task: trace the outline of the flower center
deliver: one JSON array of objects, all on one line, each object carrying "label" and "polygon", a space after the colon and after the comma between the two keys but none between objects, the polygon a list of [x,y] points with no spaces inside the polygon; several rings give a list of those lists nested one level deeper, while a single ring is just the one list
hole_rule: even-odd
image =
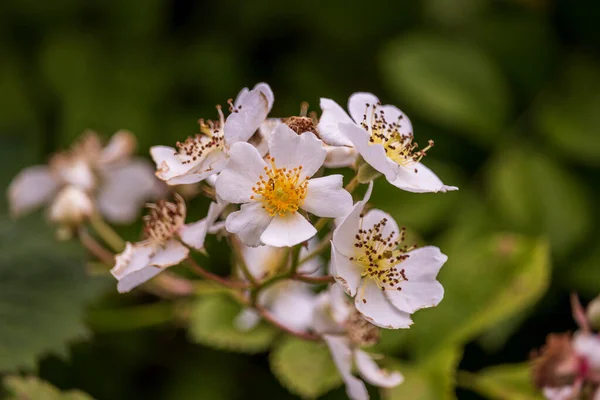
[{"label": "flower center", "polygon": [[163,245],[174,236],[174,235],[184,223],[185,219],[186,211],[184,200],[180,195],[175,194],[175,203],[169,202],[162,200],[155,204],[148,204],[147,206],[150,210],[149,214],[144,217],[145,228],[144,231],[147,237],[159,245]]},{"label": "flower center", "polygon": [[[414,137],[412,133],[406,134],[400,133],[403,115],[400,115],[396,121],[388,121],[385,116],[384,110],[380,108],[380,104],[375,104],[371,105],[367,104],[367,109],[364,115],[361,125],[371,136],[369,140],[371,144],[381,144],[386,152],[386,156],[401,166],[410,166],[420,161],[426,154],[429,149],[434,146],[434,141],[428,140],[428,146],[421,150],[418,150],[418,143],[413,141]],[[370,106],[370,122],[367,118],[367,113]]]},{"label": "flower center", "polygon": [[200,128],[200,133],[193,136],[189,136],[184,142],[177,142],[176,145],[178,151],[177,155],[183,164],[198,163],[202,161],[208,154],[216,149],[222,149],[224,146],[224,134],[223,130],[224,122],[224,116],[220,106],[217,106],[219,117],[219,121],[214,121],[201,119],[198,121]]},{"label": "flower center", "polygon": [[270,166],[264,166],[265,176],[261,175],[258,182],[252,189],[255,194],[250,197],[254,200],[258,195],[263,203],[263,208],[272,216],[283,216],[289,212],[295,213],[303,203],[306,196],[308,181],[301,176],[302,166],[296,167],[292,169],[282,168],[276,168],[274,157],[267,156]]},{"label": "flower center", "polygon": [[354,244],[355,250],[355,256],[349,259],[363,267],[362,276],[368,278],[373,279],[378,286],[383,290],[388,289],[394,289],[401,290],[400,282],[408,280],[403,269],[400,266],[401,262],[405,260],[410,256],[405,253],[417,247],[416,245],[412,246],[401,245],[405,237],[405,228],[402,228],[398,236],[395,231],[390,232],[387,236],[383,236],[383,231],[388,221],[386,217],[372,227],[366,230],[362,228],[362,219],[361,226],[356,235]]}]

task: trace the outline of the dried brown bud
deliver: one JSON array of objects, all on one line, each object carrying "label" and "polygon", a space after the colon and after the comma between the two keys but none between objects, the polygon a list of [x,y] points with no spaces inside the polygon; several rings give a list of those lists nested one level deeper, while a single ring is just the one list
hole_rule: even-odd
[{"label": "dried brown bud", "polygon": [[532,371],[534,383],[538,388],[549,387],[556,387],[568,385],[572,385],[578,373],[579,367],[579,360],[572,346],[572,338],[570,334],[566,333],[562,334],[550,334],[547,338],[546,345],[542,347],[540,351],[532,353]]},{"label": "dried brown bud", "polygon": [[307,117],[298,116],[294,116],[286,119],[284,121],[288,127],[298,134],[301,134],[305,132],[311,132],[317,136],[319,136],[315,126],[315,122],[311,118]]},{"label": "dried brown bud", "polygon": [[353,310],[344,323],[349,339],[354,343],[361,346],[368,346],[373,345],[379,342],[380,336],[379,328],[365,320],[359,312],[355,308]]}]

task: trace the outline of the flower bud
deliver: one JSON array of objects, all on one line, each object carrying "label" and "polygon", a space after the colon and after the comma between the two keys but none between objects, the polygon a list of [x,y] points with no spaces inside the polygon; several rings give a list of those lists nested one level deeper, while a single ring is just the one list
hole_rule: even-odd
[{"label": "flower bud", "polygon": [[74,186],[67,186],[59,192],[51,206],[49,212],[49,219],[54,222],[71,227],[78,225],[91,215],[94,210],[94,206],[92,201],[86,193],[80,189]]}]

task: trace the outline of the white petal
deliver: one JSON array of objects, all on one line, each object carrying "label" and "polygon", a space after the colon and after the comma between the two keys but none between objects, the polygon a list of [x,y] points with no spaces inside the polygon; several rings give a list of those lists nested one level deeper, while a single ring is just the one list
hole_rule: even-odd
[{"label": "white petal", "polygon": [[444,192],[458,190],[458,188],[454,186],[445,186],[435,173],[421,163],[417,163],[409,167],[401,167],[397,169],[397,174],[396,178],[388,179],[391,184],[401,189],[408,191],[417,193],[434,192]]},{"label": "white petal", "polygon": [[573,386],[562,386],[560,387],[543,387],[543,393],[544,397],[549,400],[573,400],[573,396],[576,394]]},{"label": "white petal", "polygon": [[75,186],[65,186],[57,195],[50,206],[48,215],[50,220],[59,224],[74,225],[79,224],[94,213],[94,204],[86,192]]},{"label": "white petal", "polygon": [[383,292],[372,279],[364,278],[355,298],[355,305],[358,311],[361,312],[366,319],[373,324],[383,328],[391,329],[408,328],[412,323],[410,314],[400,311],[393,307],[387,299]]},{"label": "white petal", "polygon": [[255,146],[260,153],[261,157],[265,157],[269,152],[269,141],[272,133],[276,127],[282,123],[281,119],[277,118],[268,118],[261,124],[258,130],[258,134],[256,137],[252,137],[249,142]]},{"label": "white petal", "polygon": [[278,215],[273,218],[268,226],[259,239],[265,244],[277,247],[290,247],[303,242],[314,236],[317,232],[313,225],[308,221],[299,213],[288,213],[282,217]]},{"label": "white petal", "polygon": [[331,261],[333,268],[331,272],[337,282],[349,296],[355,296],[361,280],[363,268],[353,262],[346,256],[338,252],[336,248],[332,242]]},{"label": "white petal", "polygon": [[[273,218],[263,209],[261,202],[253,202],[242,205],[240,211],[229,214],[226,220],[226,228],[228,232],[237,234],[244,243],[248,246],[256,247],[261,245],[261,235],[267,228]],[[222,175],[218,178],[221,179]]]},{"label": "white petal", "polygon": [[411,251],[408,253],[409,257],[400,264],[405,271],[406,276],[410,282],[425,282],[435,280],[439,271],[448,258],[445,254],[441,253],[440,249],[434,246],[425,246]]},{"label": "white petal", "polygon": [[268,106],[268,111],[270,111],[273,105],[274,101],[274,95],[272,90],[268,84],[263,82],[256,84],[253,89],[253,90],[257,90],[263,93],[265,96],[267,100]]},{"label": "white petal", "polygon": [[178,232],[181,239],[185,244],[198,250],[203,249],[206,236],[209,228],[214,225],[214,224],[228,203],[222,202],[212,202],[209,207],[209,209],[206,217],[197,222],[184,225]]},{"label": "white petal", "polygon": [[108,167],[102,170],[103,179],[103,183],[98,193],[98,205],[101,212],[110,222],[117,223],[128,223],[133,221],[139,214],[142,207],[147,201],[155,199],[161,195],[164,191],[161,187],[162,183],[155,178],[153,167],[145,160],[141,159],[137,159],[132,161]]},{"label": "white petal", "polygon": [[371,228],[376,224],[380,222],[384,219],[387,220],[385,224],[381,229],[381,233],[383,237],[387,237],[391,235],[392,241],[399,237],[398,236],[400,231],[398,226],[396,222],[392,216],[379,209],[371,209],[364,216],[362,225],[363,229],[367,230]]},{"label": "white petal", "polygon": [[177,152],[174,148],[165,146],[154,146],[150,148],[150,153],[157,167],[156,176],[160,179],[165,181],[184,174],[190,170],[192,166],[191,164],[183,164],[180,158],[176,156]]},{"label": "white petal", "polygon": [[234,326],[237,330],[245,332],[253,329],[259,324],[260,320],[260,315],[250,308],[245,308],[236,316],[233,322]]},{"label": "white petal", "polygon": [[389,372],[386,370],[379,367],[376,362],[372,359],[371,355],[361,350],[357,349],[354,352],[354,357],[357,368],[361,377],[374,386],[385,388],[392,388],[400,384],[404,381],[404,377],[397,371]]},{"label": "white petal", "polygon": [[113,276],[118,280],[117,290],[121,293],[129,292],[129,291],[150,279],[162,271],[161,268],[154,267],[149,265],[150,259],[154,250],[151,245],[147,243],[132,244],[127,241],[125,250],[115,257],[116,264],[110,271]]},{"label": "white petal", "polygon": [[189,254],[189,250],[182,244],[176,240],[169,240],[164,247],[158,249],[151,258],[149,263],[152,265],[163,268],[165,268],[179,264],[181,262],[187,258]]},{"label": "white petal", "polygon": [[337,146],[353,146],[349,139],[339,130],[338,123],[351,123],[353,122],[349,115],[345,112],[343,108],[334,101],[326,98],[320,98],[320,106],[322,110],[322,114],[317,127],[319,134],[324,142],[330,145]]},{"label": "white petal", "polygon": [[317,216],[332,218],[344,216],[348,214],[352,209],[353,204],[352,196],[343,187],[343,175],[330,175],[324,177],[312,179],[308,181],[307,193],[301,208]]},{"label": "white petal", "polygon": [[368,400],[369,396],[365,384],[359,379],[352,374],[352,352],[345,338],[331,335],[324,335],[324,339],[331,353],[333,360],[345,383],[346,387],[346,393],[351,400]]},{"label": "white petal", "polygon": [[245,142],[253,135],[267,116],[269,111],[269,102],[266,94],[260,90],[254,89],[240,96],[237,103],[234,112],[228,116],[223,128],[226,144],[231,145],[237,142]]},{"label": "white petal", "polygon": [[328,289],[331,313],[334,320],[339,324],[343,324],[348,318],[355,308],[352,301],[340,287],[339,285],[331,284]]},{"label": "white petal", "polygon": [[275,318],[283,325],[299,331],[305,331],[312,325],[312,314],[316,299],[315,295],[306,284],[299,282],[281,282],[288,285],[284,290],[280,290],[275,300],[270,308]]},{"label": "white petal", "polygon": [[99,163],[104,165],[123,161],[130,157],[135,150],[137,144],[135,136],[130,132],[126,130],[120,130],[111,137],[108,143],[104,148],[100,156]]},{"label": "white petal", "polygon": [[22,215],[48,202],[52,197],[58,188],[58,184],[47,166],[37,165],[26,168],[21,171],[12,181],[8,189],[8,196],[11,213],[15,216]]},{"label": "white petal", "polygon": [[327,152],[326,158],[323,165],[327,168],[334,168],[353,167],[356,161],[358,154],[357,150],[353,147],[339,146],[327,146],[326,144],[325,148]]},{"label": "white petal", "polygon": [[397,131],[400,135],[407,136],[413,136],[413,128],[412,124],[410,120],[401,110],[396,107],[392,105],[385,105],[377,108],[384,113],[385,117],[388,122],[397,122]]},{"label": "white petal", "polygon": [[65,161],[57,164],[58,166],[56,169],[61,179],[66,183],[70,185],[76,186],[84,190],[90,190],[94,188],[96,184],[96,178],[92,169],[88,162],[82,159],[66,159]]},{"label": "white petal", "polygon": [[377,143],[373,144],[369,143],[370,135],[366,130],[353,124],[349,124],[340,124],[340,128],[345,135],[350,139],[357,150],[368,164],[381,173],[385,175],[388,181],[392,182],[397,177],[397,170],[401,168],[393,161],[388,158],[382,145]]},{"label": "white petal", "polygon": [[312,318],[312,327],[314,331],[320,334],[330,333],[331,334],[344,334],[345,328],[333,318],[330,305],[329,294],[327,290],[318,294],[313,311]]},{"label": "white petal", "polygon": [[348,102],[348,106],[349,114],[357,124],[359,124],[364,121],[370,126],[371,120],[372,108],[380,103],[378,98],[374,95],[370,93],[361,92],[357,92],[350,96]]},{"label": "white petal", "polygon": [[575,336],[573,343],[574,348],[576,353],[584,357],[590,365],[592,369],[596,370],[600,369],[600,337],[595,334],[590,334],[582,333],[578,332]]},{"label": "white petal", "polygon": [[230,158],[225,169],[221,172],[216,182],[215,187],[218,195],[226,201],[233,203],[242,203],[249,202],[253,193],[252,189],[264,172],[266,164],[256,149],[251,145],[247,143],[236,143],[232,148],[230,154]]},{"label": "white petal", "polygon": [[311,132],[305,132],[299,135],[294,132],[286,124],[281,124],[274,129],[269,145],[270,155],[275,158],[275,165],[279,168],[286,167],[289,169],[302,166],[302,176],[306,177],[310,177],[322,166],[326,156],[326,152],[321,141]]},{"label": "white petal", "polygon": [[336,219],[337,225],[334,231],[333,238],[333,243],[338,251],[342,254],[348,257],[354,256],[355,250],[354,246],[355,236],[358,232],[361,217],[360,216],[366,203],[368,202],[373,188],[373,182],[370,182],[369,186],[363,200],[356,203],[350,213],[338,224]]},{"label": "white petal", "polygon": [[264,245],[265,246],[251,247],[242,245],[242,255],[249,271],[255,278],[261,280],[277,273],[277,268],[281,266],[284,260],[288,255],[287,249]]}]

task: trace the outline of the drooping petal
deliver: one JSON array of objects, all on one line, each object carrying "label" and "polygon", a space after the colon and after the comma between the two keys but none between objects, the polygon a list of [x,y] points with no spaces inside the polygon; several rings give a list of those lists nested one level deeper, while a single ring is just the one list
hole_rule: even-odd
[{"label": "drooping petal", "polygon": [[165,268],[179,264],[181,262],[187,258],[189,254],[189,249],[179,242],[179,241],[171,239],[173,240],[168,241],[165,246],[158,249],[151,258],[149,264],[162,268]]},{"label": "drooping petal", "polygon": [[434,192],[444,192],[458,190],[458,187],[444,185],[434,172],[421,163],[420,162],[408,167],[401,167],[397,169],[397,174],[395,178],[388,178],[388,181],[393,185],[401,189],[411,192],[419,193]]},{"label": "drooping petal", "polygon": [[353,262],[346,256],[338,252],[338,250],[332,242],[331,261],[333,268],[331,272],[337,282],[344,290],[347,294],[353,297],[356,295],[362,276],[363,268]]},{"label": "drooping petal", "polygon": [[125,160],[131,156],[135,150],[137,142],[135,136],[130,131],[124,130],[118,130],[110,139],[107,145],[102,150],[99,160],[98,159],[99,164],[104,165],[120,162]]},{"label": "drooping petal", "polygon": [[342,325],[335,320],[332,315],[330,301],[330,296],[328,291],[325,291],[318,294],[313,311],[312,318],[312,327],[314,331],[320,334],[343,334],[345,329]]},{"label": "drooping petal", "polygon": [[300,135],[297,134],[286,125],[282,124],[277,126],[271,136],[269,147],[271,156],[275,158],[275,164],[279,169],[284,167],[291,169],[302,166],[302,176],[306,177],[310,177],[322,166],[326,156],[326,152],[321,141],[311,132],[305,132]]},{"label": "drooping petal", "polygon": [[371,355],[357,348],[354,352],[354,359],[360,375],[363,379],[374,386],[386,388],[392,388],[400,384],[404,381],[404,377],[397,371],[390,372],[384,369],[380,368],[371,356]]},{"label": "drooping petal", "polygon": [[388,300],[381,289],[376,284],[372,279],[364,278],[355,298],[355,305],[357,309],[367,320],[373,324],[383,328],[390,329],[408,328],[412,323],[410,314],[397,310]]},{"label": "drooping petal", "polygon": [[8,189],[8,196],[11,214],[15,216],[19,216],[29,212],[49,201],[55,193],[58,187],[58,184],[47,166],[38,165],[27,168],[21,171],[12,181]]},{"label": "drooping petal", "polygon": [[185,244],[198,250],[203,249],[206,235],[210,227],[212,227],[228,203],[224,202],[212,202],[209,207],[209,209],[206,217],[201,220],[194,223],[187,224],[180,228],[179,232],[178,232],[181,239]]},{"label": "drooping petal", "polygon": [[334,146],[353,146],[349,139],[339,130],[338,123],[353,123],[353,121],[343,108],[334,101],[326,98],[320,98],[320,105],[322,112],[317,129],[323,141],[328,144]]},{"label": "drooping petal", "polygon": [[240,211],[229,214],[226,220],[226,228],[228,232],[237,234],[245,245],[253,247],[262,245],[261,236],[268,226],[273,218],[262,207],[261,202],[251,202],[241,206]]},{"label": "drooping petal", "polygon": [[352,118],[357,125],[364,121],[369,125],[371,124],[371,120],[373,107],[380,103],[378,98],[374,95],[370,93],[358,92],[351,95],[348,101],[348,107],[349,113]]},{"label": "drooping petal", "polygon": [[239,330],[244,332],[249,331],[255,328],[259,323],[261,318],[259,314],[250,308],[245,308],[236,316],[233,322],[235,328]]},{"label": "drooping petal", "polygon": [[391,235],[391,239],[393,240],[397,239],[400,232],[399,228],[396,222],[392,216],[385,212],[381,210],[377,209],[371,209],[364,215],[362,225],[363,229],[367,230],[371,228],[385,219],[386,221],[384,226],[380,228],[381,230],[381,234],[383,237],[387,237]]},{"label": "drooping petal", "polygon": [[228,116],[223,128],[225,140],[228,146],[238,142],[245,142],[254,134],[261,124],[266,118],[270,109],[267,94],[272,96],[272,92],[265,94],[260,90],[255,88],[247,93],[240,93],[233,112]]},{"label": "drooping petal", "polygon": [[65,186],[56,196],[52,202],[48,211],[48,215],[50,220],[57,223],[74,226],[80,224],[94,212],[94,204],[85,191],[75,186]]},{"label": "drooping petal", "polygon": [[349,214],[338,223],[336,219],[336,227],[333,234],[333,243],[340,254],[350,257],[354,256],[355,247],[354,249],[355,236],[358,232],[362,212],[365,205],[369,201],[373,186],[373,182],[370,182],[366,193],[362,201],[357,202]]},{"label": "drooping petal", "polygon": [[192,165],[190,164],[183,164],[179,157],[176,156],[177,152],[174,148],[166,146],[154,146],[150,148],[150,153],[152,158],[156,164],[157,169],[156,172],[156,176],[160,179],[167,182],[171,179],[178,176],[183,175],[191,169]]},{"label": "drooping petal", "polygon": [[128,223],[133,221],[139,214],[142,206],[148,201],[158,198],[164,191],[164,184],[156,179],[153,168],[146,160],[138,159],[107,167],[102,170],[103,183],[98,192],[98,207],[107,220],[114,223]]},{"label": "drooping petal", "polygon": [[600,337],[594,334],[578,332],[574,338],[573,345],[576,352],[578,354],[585,358],[593,370],[600,370]]},{"label": "drooping petal", "polygon": [[327,168],[335,168],[352,167],[356,162],[358,156],[358,152],[354,147],[340,146],[330,146],[326,145],[325,148],[327,153],[326,158],[323,165]]},{"label": "drooping petal", "polygon": [[305,331],[312,325],[312,314],[316,299],[315,295],[306,284],[299,282],[280,282],[273,285],[277,291],[276,285],[286,285],[286,287],[279,289],[275,299],[270,307],[274,317],[283,325],[298,331]]},{"label": "drooping petal", "polygon": [[340,287],[339,285],[331,284],[328,289],[330,306],[331,314],[333,318],[338,324],[342,325],[348,318],[355,308],[352,301]]},{"label": "drooping petal", "polygon": [[247,143],[236,143],[231,149],[229,161],[217,180],[215,186],[218,195],[224,200],[233,203],[245,203],[250,201],[253,194],[252,188],[256,185],[264,171],[266,164],[256,149],[251,145]]},{"label": "drooping petal", "polygon": [[346,339],[342,337],[329,335],[324,335],[324,339],[331,353],[334,362],[346,386],[346,393],[351,400],[368,400],[369,396],[365,384],[359,379],[352,374],[352,352]]},{"label": "drooping petal", "polygon": [[115,265],[110,272],[118,281],[117,289],[121,294],[129,291],[157,275],[163,269],[148,265],[153,253],[153,247],[148,243],[140,243],[134,244],[127,242],[124,251],[115,257]]},{"label": "drooping petal", "polygon": [[317,232],[313,225],[308,221],[298,212],[293,213],[289,212],[283,216],[276,215],[271,221],[266,229],[262,234],[260,238],[261,242],[265,244],[277,247],[290,247],[303,242],[314,236]]},{"label": "drooping petal", "polygon": [[310,179],[308,182],[307,193],[301,208],[317,216],[333,218],[347,215],[352,209],[352,197],[349,192],[343,188],[343,175],[330,175],[325,177]]},{"label": "drooping petal", "polygon": [[228,161],[228,156],[226,152],[221,149],[216,148],[205,155],[203,159],[184,174],[170,178],[167,182],[170,185],[178,185],[198,183],[222,171],[225,167]]},{"label": "drooping petal", "polygon": [[400,167],[393,161],[387,157],[384,147],[378,143],[370,143],[370,135],[366,130],[356,125],[355,124],[344,124],[340,124],[340,128],[345,135],[351,140],[354,146],[367,163],[375,169],[386,176],[386,179],[391,182],[396,179],[397,171]]}]

